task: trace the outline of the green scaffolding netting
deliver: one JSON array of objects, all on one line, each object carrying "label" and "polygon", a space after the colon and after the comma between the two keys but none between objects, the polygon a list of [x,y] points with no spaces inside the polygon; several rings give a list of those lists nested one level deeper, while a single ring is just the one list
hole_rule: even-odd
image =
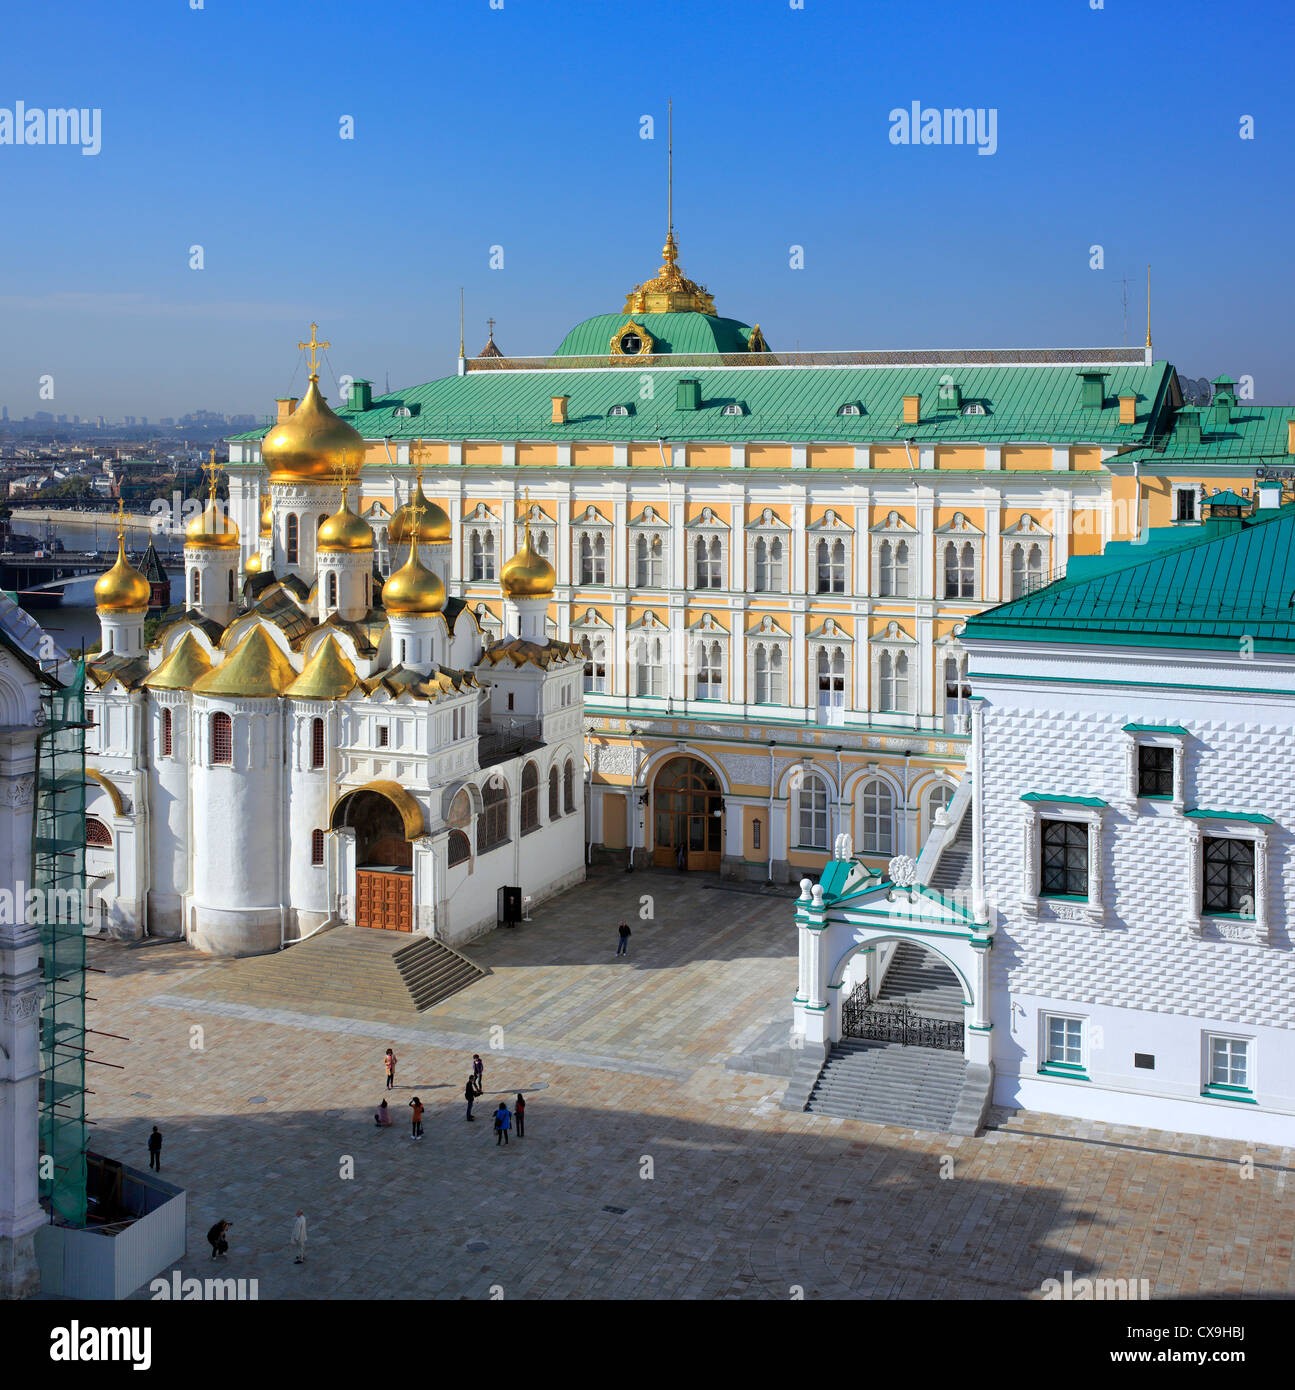
[{"label": "green scaffolding netting", "polygon": [[38,741],[32,886],[36,893],[34,911],[40,914],[45,995],[41,1018],[41,1097],[40,1101],[41,1195],[56,1222],[84,1226],[87,1208],[85,1090],[85,938],[84,933],[85,847],[85,666],[79,661],[70,682],[43,695],[44,724]]}]

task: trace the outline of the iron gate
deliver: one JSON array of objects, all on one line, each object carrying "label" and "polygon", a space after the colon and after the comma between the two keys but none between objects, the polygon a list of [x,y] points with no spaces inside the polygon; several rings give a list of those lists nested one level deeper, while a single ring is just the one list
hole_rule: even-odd
[{"label": "iron gate", "polygon": [[855,988],[842,1006],[842,1032],[844,1036],[959,1052],[964,1051],[964,1028],[962,1022],[921,1015],[909,1005],[902,1003],[882,1003],[871,998],[869,986],[866,981]]}]

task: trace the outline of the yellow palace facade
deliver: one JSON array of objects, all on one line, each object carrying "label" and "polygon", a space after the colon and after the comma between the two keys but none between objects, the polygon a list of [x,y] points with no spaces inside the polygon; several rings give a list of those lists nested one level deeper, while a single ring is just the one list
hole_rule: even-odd
[{"label": "yellow palace facade", "polygon": [[[756,325],[718,315],[707,291],[681,275],[672,231],[657,276],[632,289],[622,310],[584,320],[548,358],[507,358],[492,339],[453,376],[375,398],[367,381],[354,381],[338,411],[366,439],[362,511],[376,532],[379,574],[391,564],[391,522],[428,508],[449,522],[427,556],[488,637],[517,629],[499,594],[499,566],[521,543],[523,521],[556,574],[548,632],[583,648],[590,854],[780,882],[822,868],[842,833],[875,865],[917,850],[967,770],[969,684],[958,632],[968,617],[1064,573],[1068,559],[1165,524],[1198,525],[1208,495],[1229,488],[1248,500],[1263,473],[1295,462],[1292,413],[1245,406],[1223,378],[1203,411],[1185,407],[1174,368],[1137,349],[777,352]],[[258,430],[230,441],[230,504],[254,572],[266,487]],[[306,568],[325,500],[303,490],[298,512],[275,493],[275,512]]]}]

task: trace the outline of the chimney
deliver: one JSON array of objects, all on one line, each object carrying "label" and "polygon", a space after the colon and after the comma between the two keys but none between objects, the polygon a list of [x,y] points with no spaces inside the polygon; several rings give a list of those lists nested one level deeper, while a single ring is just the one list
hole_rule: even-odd
[{"label": "chimney", "polygon": [[1287,454],[1295,454],[1295,418],[1287,421],[1288,430],[1287,449]]},{"label": "chimney", "polygon": [[568,423],[568,408],[569,396],[552,396],[552,410],[551,423],[558,424]]},{"label": "chimney", "polygon": [[1119,424],[1126,425],[1136,423],[1136,395],[1131,393],[1124,393],[1119,396]]},{"label": "chimney", "polygon": [[289,418],[294,413],[300,398],[291,397],[276,399],[277,411],[276,422],[281,422]]},{"label": "chimney", "polygon": [[916,424],[920,422],[921,394],[905,394],[903,398],[903,424]]},{"label": "chimney", "polygon": [[367,410],[371,408],[372,400],[372,385],[370,381],[365,379],[354,379],[351,384],[347,403],[350,408],[356,410]]},{"label": "chimney", "polygon": [[700,409],[701,399],[700,381],[693,379],[680,379],[677,384],[677,409],[685,411],[694,411]]},{"label": "chimney", "polygon": [[[1282,485],[1279,479],[1266,479],[1256,483],[1257,505],[1258,510],[1275,510],[1280,508],[1282,504]],[[1295,422],[1289,422],[1294,426]]]},{"label": "chimney", "polygon": [[1175,420],[1175,437],[1181,437],[1181,442],[1188,445],[1199,445],[1201,441],[1201,425],[1199,409],[1185,406],[1178,411]]}]

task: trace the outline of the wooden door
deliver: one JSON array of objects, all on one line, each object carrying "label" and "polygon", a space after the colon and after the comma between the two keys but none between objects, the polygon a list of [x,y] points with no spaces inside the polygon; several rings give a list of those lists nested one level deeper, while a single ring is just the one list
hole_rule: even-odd
[{"label": "wooden door", "polygon": [[357,869],[357,902],[356,921],[358,926],[376,929],[412,932],[412,875],[405,872],[386,870]]}]

